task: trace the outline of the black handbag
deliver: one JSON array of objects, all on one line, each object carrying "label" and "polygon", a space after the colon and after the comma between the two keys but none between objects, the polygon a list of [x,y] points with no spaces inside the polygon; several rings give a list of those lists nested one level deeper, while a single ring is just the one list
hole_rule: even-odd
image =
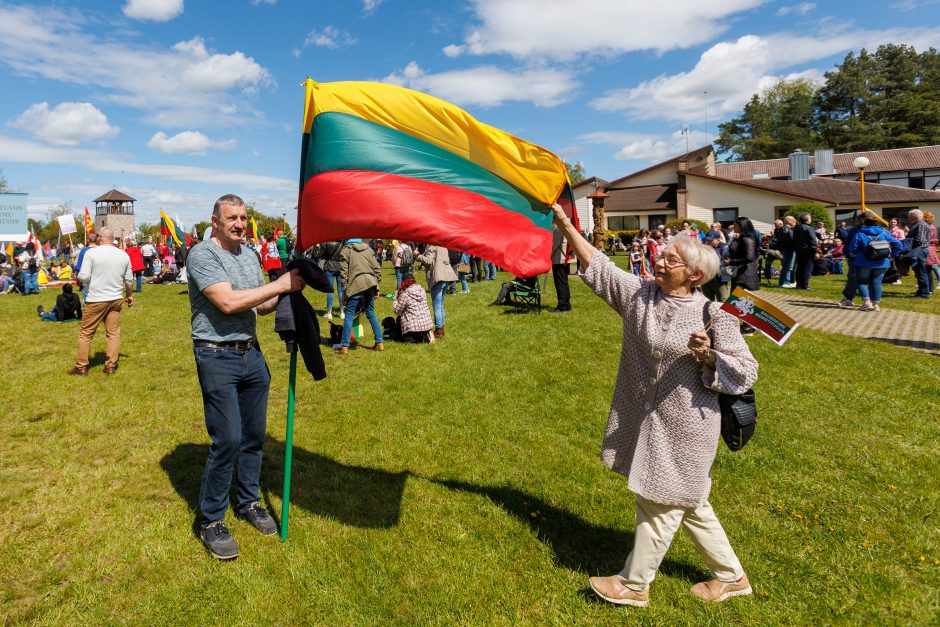
[{"label": "black handbag", "polygon": [[[753,435],[756,428],[757,411],[755,394],[753,389],[749,389],[742,394],[738,395],[719,393],[719,402],[721,417],[721,437],[731,451],[737,451],[744,447]],[[703,318],[712,346],[714,346],[714,335],[712,330],[709,326],[710,315],[709,308],[710,303],[706,303],[703,309]]]}]

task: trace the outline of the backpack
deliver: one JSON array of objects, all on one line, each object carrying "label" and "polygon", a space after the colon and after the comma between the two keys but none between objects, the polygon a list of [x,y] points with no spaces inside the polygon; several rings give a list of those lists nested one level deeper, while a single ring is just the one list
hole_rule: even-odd
[{"label": "backpack", "polygon": [[28,262],[28,270],[31,272],[38,272],[38,266],[37,261],[35,256],[30,256]]},{"label": "backpack", "polygon": [[414,255],[412,249],[408,246],[403,246],[402,252],[400,256],[400,267],[409,267],[413,265],[414,261]]},{"label": "backpack", "polygon": [[869,239],[869,240],[864,250],[864,254],[867,259],[874,261],[878,261],[886,259],[890,256],[890,243],[884,239]]}]

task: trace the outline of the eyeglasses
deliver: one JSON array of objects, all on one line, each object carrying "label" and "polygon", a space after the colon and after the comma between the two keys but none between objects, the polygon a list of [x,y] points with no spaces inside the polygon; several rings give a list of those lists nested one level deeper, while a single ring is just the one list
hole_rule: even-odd
[{"label": "eyeglasses", "polygon": [[668,269],[684,266],[687,264],[678,255],[672,254],[667,254],[660,253],[655,256],[656,261],[662,261],[665,267]]}]

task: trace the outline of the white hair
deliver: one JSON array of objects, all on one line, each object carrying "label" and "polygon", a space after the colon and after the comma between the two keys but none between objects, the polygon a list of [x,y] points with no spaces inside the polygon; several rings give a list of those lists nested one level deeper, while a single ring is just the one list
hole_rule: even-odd
[{"label": "white hair", "polygon": [[687,236],[675,237],[663,250],[663,254],[673,249],[685,262],[689,275],[693,274],[697,271],[701,271],[704,275],[692,284],[694,288],[710,281],[718,272],[719,266],[719,259],[714,249],[706,246],[699,241],[697,237]]},{"label": "white hair", "polygon": [[912,218],[916,221],[919,221],[923,219],[923,212],[918,209],[911,209],[908,213],[908,217]]}]

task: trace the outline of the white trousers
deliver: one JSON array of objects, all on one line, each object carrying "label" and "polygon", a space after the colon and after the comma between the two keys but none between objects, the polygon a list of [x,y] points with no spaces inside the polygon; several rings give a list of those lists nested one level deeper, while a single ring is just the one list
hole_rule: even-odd
[{"label": "white trousers", "polygon": [[646,590],[654,578],[680,524],[688,531],[696,548],[715,578],[723,582],[736,582],[743,574],[743,569],[729,542],[728,538],[709,503],[690,508],[655,503],[637,495],[636,504],[636,527],[634,545],[620,574],[626,586],[636,591]]}]

